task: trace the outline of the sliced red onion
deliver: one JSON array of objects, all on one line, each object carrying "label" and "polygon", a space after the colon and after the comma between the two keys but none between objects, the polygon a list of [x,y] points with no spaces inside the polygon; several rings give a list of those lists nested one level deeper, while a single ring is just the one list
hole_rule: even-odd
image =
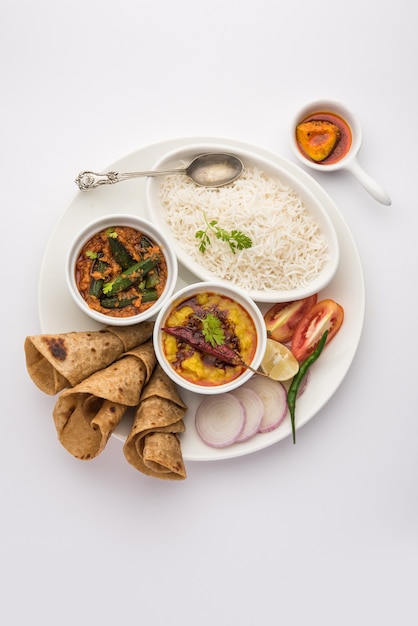
[{"label": "sliced red onion", "polygon": [[225,393],[217,395],[208,396],[202,400],[196,411],[195,420],[196,429],[201,438],[206,444],[216,448],[223,448],[235,443],[242,433],[245,425],[245,413],[242,405],[237,398],[230,393]]},{"label": "sliced red onion", "polygon": [[241,387],[231,392],[239,401],[244,408],[245,416],[245,423],[243,431],[236,441],[241,442],[248,440],[258,432],[264,413],[264,404],[260,396],[253,390],[249,388]]},{"label": "sliced red onion", "polygon": [[270,378],[254,375],[250,380],[245,383],[244,387],[248,387],[257,393],[264,403],[264,414],[259,427],[259,432],[264,433],[272,431],[282,423],[288,413],[287,396],[285,388],[281,382],[274,381]]}]

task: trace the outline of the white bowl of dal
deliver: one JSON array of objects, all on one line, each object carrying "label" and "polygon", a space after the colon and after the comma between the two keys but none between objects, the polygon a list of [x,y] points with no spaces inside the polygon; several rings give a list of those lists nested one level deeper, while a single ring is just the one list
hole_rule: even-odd
[{"label": "white bowl of dal", "polygon": [[[153,338],[154,347],[158,362],[169,377],[178,385],[186,390],[205,395],[224,393],[235,389],[255,375],[252,370],[257,370],[265,353],[267,337],[265,323],[259,307],[242,291],[217,282],[202,282],[186,286],[173,295],[162,307],[155,322]],[[165,329],[188,327],[190,320],[195,321],[194,332],[202,339],[202,320],[212,313],[225,315],[227,332],[225,342],[226,346],[234,345],[234,351],[250,369],[241,365],[235,366],[223,362],[215,356],[190,345],[181,338],[168,334]]]}]

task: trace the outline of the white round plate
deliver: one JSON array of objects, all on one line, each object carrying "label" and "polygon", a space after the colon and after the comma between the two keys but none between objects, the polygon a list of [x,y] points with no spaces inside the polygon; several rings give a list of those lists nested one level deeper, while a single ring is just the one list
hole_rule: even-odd
[{"label": "white round plate", "polygon": [[[327,347],[320,359],[312,366],[310,380],[305,392],[298,400],[296,419],[298,429],[316,415],[336,391],[347,373],[357,350],[363,326],[365,305],[364,277],[357,248],[344,219],[331,199],[315,180],[296,165],[280,156],[235,140],[227,140],[228,145],[255,153],[276,163],[304,182],[321,201],[326,208],[337,232],[340,246],[340,261],[338,269],[332,281],[324,291],[320,293],[320,298],[329,297],[339,302],[345,310],[345,318],[339,334]],[[86,192],[77,192],[73,201],[60,218],[49,240],[41,267],[38,302],[41,331],[45,333],[53,333],[100,328],[98,324],[87,317],[76,306],[67,290],[65,278],[65,262],[68,249],[74,236],[83,225],[95,218],[111,213],[132,213],[145,216],[145,179],[138,178],[111,186],[102,187]],[[221,449],[210,448],[201,441],[194,427],[194,417],[197,407],[203,396],[179,390],[188,407],[185,419],[186,431],[181,437],[183,457],[187,461],[212,461],[236,457],[252,453],[267,447],[291,435],[291,426],[289,417],[275,430],[269,433],[259,434],[250,440]],[[181,138],[166,141],[144,147],[112,164],[108,169],[122,171],[147,170],[168,152],[185,145],[218,144],[226,141],[215,138]],[[180,264],[177,288],[199,281],[187,268]],[[126,440],[132,421],[132,416],[125,416],[113,435],[122,441]],[[263,312],[271,305],[260,303],[260,307]]]}]

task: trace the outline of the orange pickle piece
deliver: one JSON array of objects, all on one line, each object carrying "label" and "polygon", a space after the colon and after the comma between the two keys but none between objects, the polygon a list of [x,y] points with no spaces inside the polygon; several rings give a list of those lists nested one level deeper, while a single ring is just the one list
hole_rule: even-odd
[{"label": "orange pickle piece", "polygon": [[326,159],[332,152],[340,140],[341,135],[340,130],[337,125],[327,121],[317,120],[312,120],[300,123],[296,129],[296,137],[299,144],[303,151],[314,161],[320,162]]}]

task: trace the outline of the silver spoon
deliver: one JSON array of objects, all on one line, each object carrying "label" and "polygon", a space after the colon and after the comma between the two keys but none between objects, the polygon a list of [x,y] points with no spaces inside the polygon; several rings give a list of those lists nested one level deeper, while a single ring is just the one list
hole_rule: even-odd
[{"label": "silver spoon", "polygon": [[235,180],[241,175],[243,168],[243,163],[239,158],[230,154],[206,153],[196,157],[186,168],[165,170],[166,171],[150,171],[123,173],[112,171],[106,173],[100,174],[88,171],[82,171],[74,181],[82,191],[87,191],[101,185],[117,183],[131,178],[167,175],[172,174],[181,174],[186,175],[194,181],[198,186],[215,187],[223,186]]}]

